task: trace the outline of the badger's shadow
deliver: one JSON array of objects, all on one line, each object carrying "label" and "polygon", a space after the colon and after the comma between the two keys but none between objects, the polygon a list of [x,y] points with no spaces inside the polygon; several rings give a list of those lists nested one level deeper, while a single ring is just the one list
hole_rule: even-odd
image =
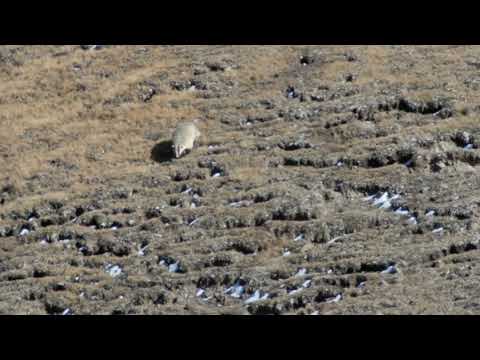
[{"label": "badger's shadow", "polygon": [[172,161],[175,158],[172,146],[172,141],[164,141],[155,145],[151,151],[151,159],[156,162],[159,163],[163,163]]}]

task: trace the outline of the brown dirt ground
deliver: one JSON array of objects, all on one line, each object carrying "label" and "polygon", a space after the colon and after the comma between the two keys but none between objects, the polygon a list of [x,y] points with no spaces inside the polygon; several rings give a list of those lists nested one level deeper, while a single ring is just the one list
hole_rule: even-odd
[{"label": "brown dirt ground", "polygon": [[[480,314],[480,250],[479,224],[480,209],[480,122],[480,46],[146,46],[108,46],[98,50],[83,50],[80,45],[0,46],[0,314]],[[177,122],[199,118],[202,137],[199,147],[182,159],[172,159],[169,140]]]}]

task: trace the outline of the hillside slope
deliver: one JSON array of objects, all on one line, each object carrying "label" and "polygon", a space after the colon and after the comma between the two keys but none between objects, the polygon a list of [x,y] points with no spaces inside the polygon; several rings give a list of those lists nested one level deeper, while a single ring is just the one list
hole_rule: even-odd
[{"label": "hillside slope", "polygon": [[[108,46],[95,50],[83,50],[80,45],[54,46],[0,45],[0,313],[22,314],[479,314],[480,240],[478,235],[480,208],[480,123],[480,46]],[[203,136],[199,147],[183,159],[172,159],[169,140],[177,122],[198,118]]]}]

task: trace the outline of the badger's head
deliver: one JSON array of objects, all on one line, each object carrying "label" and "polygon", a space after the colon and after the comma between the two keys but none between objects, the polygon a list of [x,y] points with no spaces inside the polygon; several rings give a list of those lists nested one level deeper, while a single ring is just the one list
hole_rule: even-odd
[{"label": "badger's head", "polygon": [[173,149],[175,154],[175,156],[177,159],[181,157],[185,152],[186,151],[186,147],[182,145],[173,145]]}]

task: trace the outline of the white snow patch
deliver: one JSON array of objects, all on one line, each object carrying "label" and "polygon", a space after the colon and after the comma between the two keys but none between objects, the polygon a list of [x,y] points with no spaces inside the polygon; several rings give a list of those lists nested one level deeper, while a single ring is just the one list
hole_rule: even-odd
[{"label": "white snow patch", "polygon": [[430,211],[424,216],[429,217],[433,217],[435,215],[435,211],[433,210],[431,211]]},{"label": "white snow patch", "polygon": [[145,250],[150,246],[148,245],[144,246],[146,247],[140,248],[139,252],[138,250],[138,255],[141,256],[145,256]]},{"label": "white snow patch", "polygon": [[380,207],[382,209],[386,209],[386,210],[390,209],[392,205],[390,201],[388,199],[387,201],[383,203]]},{"label": "white snow patch", "polygon": [[309,288],[311,286],[312,280],[308,280],[306,281],[302,284],[303,289],[304,288]]},{"label": "white snow patch", "polygon": [[107,265],[106,270],[109,275],[115,278],[116,277],[120,276],[122,273],[122,269],[117,265]]},{"label": "white snow patch", "polygon": [[305,268],[303,268],[299,270],[295,276],[296,277],[301,277],[306,275],[307,273],[307,269]]},{"label": "white snow patch", "polygon": [[251,205],[251,202],[249,201],[241,201],[237,202],[231,203],[228,205],[232,207],[238,208],[243,206],[244,207]]},{"label": "white snow patch", "polygon": [[304,289],[300,288],[296,288],[298,289],[295,289],[289,292],[288,295],[293,295],[298,293],[302,291]]},{"label": "white snow patch", "polygon": [[169,265],[168,270],[170,273],[174,273],[178,272],[179,268],[179,262],[177,261],[176,263]]},{"label": "white snow patch", "polygon": [[374,200],[372,205],[378,207],[382,209],[390,209],[392,205],[392,201],[400,198],[400,194],[395,194],[390,197],[389,192],[385,192],[379,197],[378,198],[378,194],[369,196],[366,198],[364,198],[364,201],[370,202],[370,201]]},{"label": "white snow patch", "polygon": [[444,228],[442,227],[435,229],[431,232],[434,233],[439,233],[443,232]]},{"label": "white snow patch", "polygon": [[25,236],[29,234],[31,232],[27,229],[23,229],[23,231],[22,229],[19,235],[21,236]]},{"label": "white snow patch", "polygon": [[398,271],[395,265],[392,265],[390,266],[385,270],[380,273],[382,274],[396,274]]},{"label": "white snow patch", "polygon": [[269,296],[269,294],[267,293],[262,296],[261,297],[261,293],[258,289],[257,291],[255,291],[254,295],[253,295],[244,302],[245,304],[249,304],[263,300],[267,300]]},{"label": "white snow patch", "polygon": [[343,298],[342,294],[338,294],[335,298],[329,299],[325,302],[328,303],[337,303],[343,299]]},{"label": "white snow patch", "polygon": [[398,208],[395,212],[396,214],[403,215],[409,215],[409,211],[406,209],[402,208]]},{"label": "white snow patch", "polygon": [[72,314],[71,310],[68,308],[64,310],[62,314],[63,316],[70,315]]},{"label": "white snow patch", "polygon": [[343,238],[345,236],[339,236],[337,237],[336,237],[333,239],[327,242],[327,244],[332,244],[339,240]]},{"label": "white snow patch", "polygon": [[305,239],[305,235],[303,233],[299,235],[294,239],[295,242],[299,241],[303,241]]},{"label": "white snow patch", "polygon": [[238,283],[236,283],[231,287],[226,290],[225,289],[225,293],[235,298],[241,298],[241,297],[245,291],[245,290],[244,286],[243,286]]},{"label": "white snow patch", "polygon": [[199,218],[194,220],[189,224],[188,225],[188,226],[192,226],[201,220],[199,219],[201,218]]},{"label": "white snow patch", "polygon": [[100,49],[104,46],[100,45],[87,45],[89,46],[88,50],[95,50]]},{"label": "white snow patch", "polygon": [[374,201],[373,205],[376,206],[381,205],[387,201],[388,201],[389,198],[388,193],[389,192],[385,192],[382,196]]}]

